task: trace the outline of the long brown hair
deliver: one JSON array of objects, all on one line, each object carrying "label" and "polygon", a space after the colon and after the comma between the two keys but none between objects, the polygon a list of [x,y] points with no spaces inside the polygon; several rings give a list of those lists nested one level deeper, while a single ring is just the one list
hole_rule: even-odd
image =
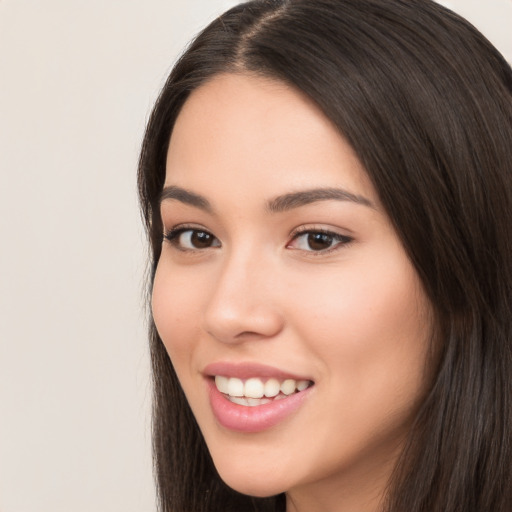
[{"label": "long brown hair", "polygon": [[[165,177],[166,154],[175,121],[190,92],[220,72],[249,72],[281,80],[297,88],[313,99],[352,145],[368,173],[435,310],[436,330],[442,343],[440,359],[431,390],[419,412],[389,486],[385,509],[390,512],[511,512],[512,501],[512,70],[496,49],[469,23],[431,0],[255,0],[233,8],[210,24],[192,43],[175,66],[154,107],[143,142],[139,170],[140,199],[151,246],[151,285],[161,249],[162,231],[158,201]],[[151,322],[150,334],[154,382],[154,441],[155,469],[162,512],[284,511],[284,496],[259,499],[243,496],[229,489],[217,475],[200,432],[184,396],[164,346]]]}]

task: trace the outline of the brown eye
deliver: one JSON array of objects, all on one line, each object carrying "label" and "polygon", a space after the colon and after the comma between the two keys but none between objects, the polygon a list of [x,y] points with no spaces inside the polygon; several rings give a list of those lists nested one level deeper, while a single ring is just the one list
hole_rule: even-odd
[{"label": "brown eye", "polygon": [[334,240],[334,236],[324,233],[309,233],[307,237],[307,244],[310,250],[317,251],[328,249],[331,247]]},{"label": "brown eye", "polygon": [[180,250],[196,250],[207,249],[213,247],[219,247],[221,242],[213,235],[206,231],[198,229],[183,228],[174,230],[164,237]]},{"label": "brown eye", "polygon": [[191,232],[190,239],[190,244],[195,248],[201,249],[211,247],[212,243],[213,245],[214,237],[210,233],[203,231],[195,231],[195,230]]},{"label": "brown eye", "polygon": [[323,252],[328,252],[336,248],[347,244],[352,241],[352,238],[338,233],[323,231],[305,231],[295,235],[292,241],[287,247],[291,249],[298,249],[303,251],[320,253]]}]

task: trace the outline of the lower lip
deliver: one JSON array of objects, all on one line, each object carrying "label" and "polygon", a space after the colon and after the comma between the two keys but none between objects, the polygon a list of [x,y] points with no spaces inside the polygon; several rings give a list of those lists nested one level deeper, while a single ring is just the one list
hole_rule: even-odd
[{"label": "lower lip", "polygon": [[312,387],[279,400],[275,400],[269,403],[252,407],[236,404],[228,400],[216,387],[213,379],[208,379],[209,395],[213,413],[220,425],[230,430],[247,433],[252,433],[264,431],[282,422],[299,408],[307,397]]}]

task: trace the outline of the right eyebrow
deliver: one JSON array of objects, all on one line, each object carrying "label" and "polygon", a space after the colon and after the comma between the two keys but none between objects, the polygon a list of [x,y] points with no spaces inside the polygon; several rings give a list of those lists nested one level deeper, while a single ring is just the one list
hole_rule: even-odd
[{"label": "right eyebrow", "polygon": [[177,186],[168,186],[163,188],[159,198],[159,204],[167,200],[174,200],[196,207],[209,213],[213,213],[213,209],[209,201],[205,197]]}]

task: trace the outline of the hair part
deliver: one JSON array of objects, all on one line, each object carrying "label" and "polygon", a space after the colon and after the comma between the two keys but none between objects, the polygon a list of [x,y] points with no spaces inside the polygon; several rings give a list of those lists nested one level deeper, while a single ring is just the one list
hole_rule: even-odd
[{"label": "hair part", "polygon": [[[155,105],[144,137],[139,167],[139,189],[141,205],[151,245],[151,286],[160,254],[162,231],[158,200],[165,178],[166,157],[174,123],[191,92],[219,73],[252,73],[287,83],[308,95],[337,127],[361,160],[432,304],[441,351],[431,389],[419,413],[390,484],[385,507],[388,512],[416,511],[421,512],[509,512],[512,494],[512,238],[512,70],[496,49],[471,24],[431,0],[259,0],[238,5],[214,21],[193,41],[174,68]],[[220,480],[162,342],[152,322],[150,331],[154,386],[154,438],[155,470],[162,512],[284,511],[284,496],[259,500],[238,494]]]}]

